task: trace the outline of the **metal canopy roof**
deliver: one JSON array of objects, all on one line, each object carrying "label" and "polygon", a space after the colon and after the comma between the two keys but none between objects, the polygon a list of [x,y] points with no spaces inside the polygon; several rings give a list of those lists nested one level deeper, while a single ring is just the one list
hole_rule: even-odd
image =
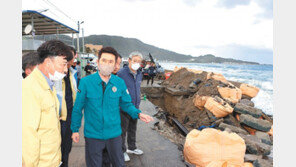
[{"label": "metal canopy roof", "polygon": [[25,27],[29,24],[32,24],[32,20],[33,22],[33,26],[35,30],[35,35],[42,35],[61,34],[78,33],[80,32],[62,23],[51,18],[36,11],[32,10],[26,10],[22,12],[22,35],[28,35],[30,34],[25,34],[24,31]]}]

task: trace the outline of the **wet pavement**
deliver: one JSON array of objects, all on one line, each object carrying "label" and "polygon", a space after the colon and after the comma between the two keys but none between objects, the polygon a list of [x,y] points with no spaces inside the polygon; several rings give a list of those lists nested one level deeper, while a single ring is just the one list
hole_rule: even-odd
[{"label": "wet pavement", "polygon": [[[141,121],[138,121],[137,134],[137,147],[142,150],[143,150],[144,154],[139,156],[137,155],[133,155],[129,154],[131,160],[125,163],[127,167],[181,167],[185,166],[181,159],[181,151],[179,151],[177,146],[167,139],[162,136],[156,131],[151,129],[157,120],[155,119],[152,123],[147,124]],[[74,143],[70,154],[69,161],[69,167],[86,167],[85,160],[85,152],[83,132],[83,127],[80,130],[80,139],[79,143]],[[148,114],[152,116],[156,113],[155,107],[152,103],[147,100],[145,101],[142,100],[141,103],[140,108],[142,112]]]}]

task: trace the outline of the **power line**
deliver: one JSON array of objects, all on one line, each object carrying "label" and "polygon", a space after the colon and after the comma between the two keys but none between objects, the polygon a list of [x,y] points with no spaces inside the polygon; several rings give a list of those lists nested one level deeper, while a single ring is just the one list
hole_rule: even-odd
[{"label": "power line", "polygon": [[60,12],[61,13],[71,20],[76,23],[76,20],[75,20],[64,12],[56,6],[51,2],[48,0],[43,0],[44,2],[50,5]]}]

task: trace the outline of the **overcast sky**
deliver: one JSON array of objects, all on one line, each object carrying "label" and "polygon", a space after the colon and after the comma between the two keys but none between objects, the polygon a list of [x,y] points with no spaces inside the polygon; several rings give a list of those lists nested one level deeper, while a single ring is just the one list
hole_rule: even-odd
[{"label": "overcast sky", "polygon": [[269,64],[273,63],[273,0],[82,0],[22,0],[23,10],[35,10],[50,9],[43,13],[60,21],[76,29],[78,20],[86,22],[80,26],[84,28],[85,36],[95,34],[99,34],[114,35],[138,39],[145,43],[173,51],[179,53],[195,56],[207,54],[213,54],[220,57],[232,58]]}]

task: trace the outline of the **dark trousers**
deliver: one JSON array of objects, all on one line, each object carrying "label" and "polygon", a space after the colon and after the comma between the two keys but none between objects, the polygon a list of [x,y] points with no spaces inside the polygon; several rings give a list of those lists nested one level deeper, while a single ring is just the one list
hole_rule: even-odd
[{"label": "dark trousers", "polygon": [[72,140],[71,135],[72,137],[72,132],[70,128],[70,123],[65,121],[60,121],[61,123],[61,136],[62,140],[61,147],[62,159],[62,163],[61,167],[68,167],[68,162],[69,156],[72,146]]},{"label": "dark trousers", "polygon": [[152,82],[151,83],[152,86],[154,81],[154,76],[148,76],[147,82],[147,86],[149,84],[150,78]]},{"label": "dark trousers", "polygon": [[127,149],[125,143],[126,136],[127,134],[127,138],[128,148],[129,150],[133,150],[137,148],[136,145],[136,137],[137,123],[137,119],[132,119],[127,113],[121,112],[120,111],[121,116],[121,120],[122,134],[122,151],[125,152],[126,152]]},{"label": "dark trousers", "polygon": [[80,78],[77,78],[77,88],[78,88],[80,80]]},{"label": "dark trousers", "polygon": [[104,148],[103,151],[103,158],[102,162],[103,160],[102,164],[103,162],[102,167],[112,167],[111,162],[109,157],[108,152],[106,148]]},{"label": "dark trousers", "polygon": [[102,167],[103,159],[103,149],[106,148],[113,167],[125,167],[124,159],[123,154],[121,149],[122,139],[121,141],[121,136],[118,136],[118,137],[106,140],[95,139],[91,138],[86,138],[85,136],[85,155],[86,163],[87,167]]}]

